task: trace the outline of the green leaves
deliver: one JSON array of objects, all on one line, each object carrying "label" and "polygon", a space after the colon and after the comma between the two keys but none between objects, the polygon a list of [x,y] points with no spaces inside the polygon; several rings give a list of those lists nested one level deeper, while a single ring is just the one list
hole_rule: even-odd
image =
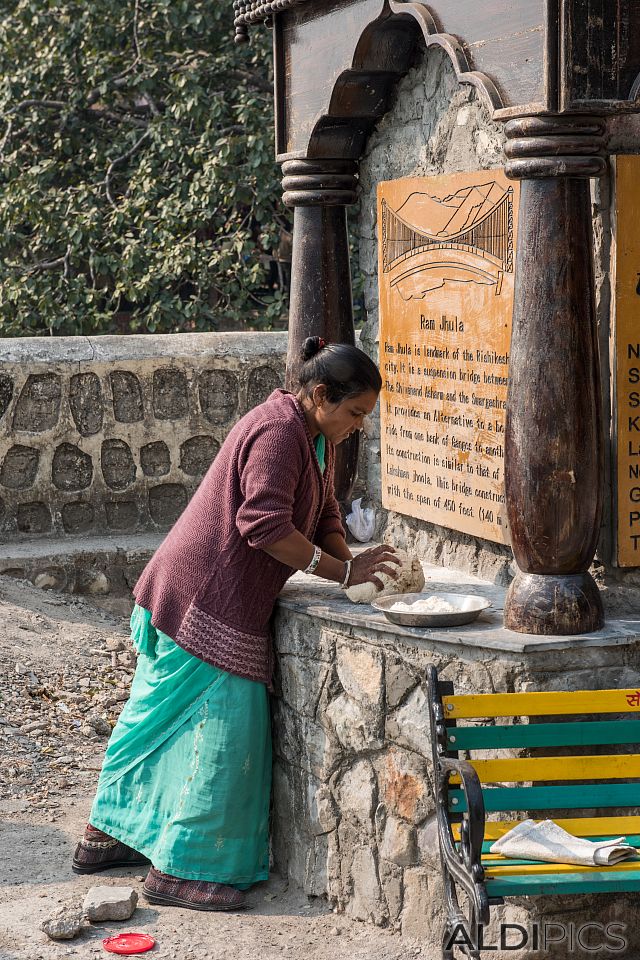
[{"label": "green leaves", "polygon": [[232,3],[188,0],[5,0],[0,28],[0,336],[215,329],[224,319],[266,327],[286,317],[287,305],[283,279],[270,263],[290,223],[282,204],[278,170],[274,162],[269,34],[256,29],[249,48],[233,46]]}]

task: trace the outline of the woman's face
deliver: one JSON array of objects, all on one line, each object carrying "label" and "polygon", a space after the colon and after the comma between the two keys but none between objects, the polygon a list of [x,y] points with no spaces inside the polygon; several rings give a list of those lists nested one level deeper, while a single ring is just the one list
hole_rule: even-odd
[{"label": "woman's face", "polygon": [[338,444],[354,432],[362,428],[365,416],[371,414],[378,400],[377,391],[369,390],[337,403],[330,403],[326,397],[326,388],[323,384],[319,384],[313,389],[312,398],[315,406],[314,417],[318,429],[331,443]]}]

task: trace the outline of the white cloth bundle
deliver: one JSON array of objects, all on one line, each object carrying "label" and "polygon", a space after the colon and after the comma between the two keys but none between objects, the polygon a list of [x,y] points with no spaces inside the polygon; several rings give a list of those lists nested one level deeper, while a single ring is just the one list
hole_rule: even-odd
[{"label": "white cloth bundle", "polygon": [[492,844],[490,852],[514,859],[535,860],[591,866],[615,864],[635,856],[636,850],[621,837],[594,842],[583,838],[574,837],[552,820],[536,822],[530,818],[517,825]]}]

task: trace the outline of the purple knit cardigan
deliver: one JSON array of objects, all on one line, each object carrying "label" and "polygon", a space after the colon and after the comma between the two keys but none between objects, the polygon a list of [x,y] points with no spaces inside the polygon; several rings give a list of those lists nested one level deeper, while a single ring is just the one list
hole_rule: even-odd
[{"label": "purple knit cardigan", "polygon": [[249,412],[234,426],[188,505],[146,567],[132,591],[138,604],[152,613],[152,624],[193,655],[233,674],[270,684],[273,660],[269,624],[275,601],[287,579],[296,571],[261,550],[297,530],[317,544],[331,532],[344,533],[333,485],[335,447],[327,442],[325,472],[323,477],[302,407],[293,394],[276,389],[265,402]]}]

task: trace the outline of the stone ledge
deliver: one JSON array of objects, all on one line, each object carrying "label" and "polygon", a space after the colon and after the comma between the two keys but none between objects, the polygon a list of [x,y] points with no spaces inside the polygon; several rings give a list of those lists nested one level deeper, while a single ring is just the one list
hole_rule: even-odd
[{"label": "stone ledge", "polygon": [[15,562],[39,558],[55,558],[120,553],[130,554],[140,551],[155,551],[167,533],[140,533],[138,534],[115,534],[107,536],[71,536],[60,539],[46,539],[2,545],[2,556],[0,560],[0,572],[6,567]]},{"label": "stone ledge", "polygon": [[502,623],[502,614],[506,592],[505,588],[461,571],[424,563],[425,591],[477,594],[490,601],[493,606],[481,614],[477,621],[464,627],[435,628],[410,628],[391,623],[369,604],[353,605],[332,582],[297,574],[289,580],[278,601],[280,606],[306,616],[379,633],[381,643],[396,643],[403,640],[417,646],[434,643],[499,651],[515,654],[538,653],[548,650],[573,650],[577,647],[609,647],[632,643],[640,639],[640,620],[608,620],[604,628],[594,633],[571,636],[540,636],[516,633],[505,628]]},{"label": "stone ledge", "polygon": [[39,363],[48,364],[58,362],[86,362],[135,361],[160,358],[178,359],[238,357],[243,358],[273,355],[278,356],[286,353],[287,341],[287,332],[252,332],[161,334],[157,335],[137,334],[124,336],[29,337],[3,340],[3,364],[18,363],[33,366]]},{"label": "stone ledge", "polygon": [[31,581],[35,586],[71,593],[118,598],[123,611],[131,605],[131,589],[141,571],[166,535],[158,532],[107,536],[72,537],[3,544],[0,559],[0,575]]}]

